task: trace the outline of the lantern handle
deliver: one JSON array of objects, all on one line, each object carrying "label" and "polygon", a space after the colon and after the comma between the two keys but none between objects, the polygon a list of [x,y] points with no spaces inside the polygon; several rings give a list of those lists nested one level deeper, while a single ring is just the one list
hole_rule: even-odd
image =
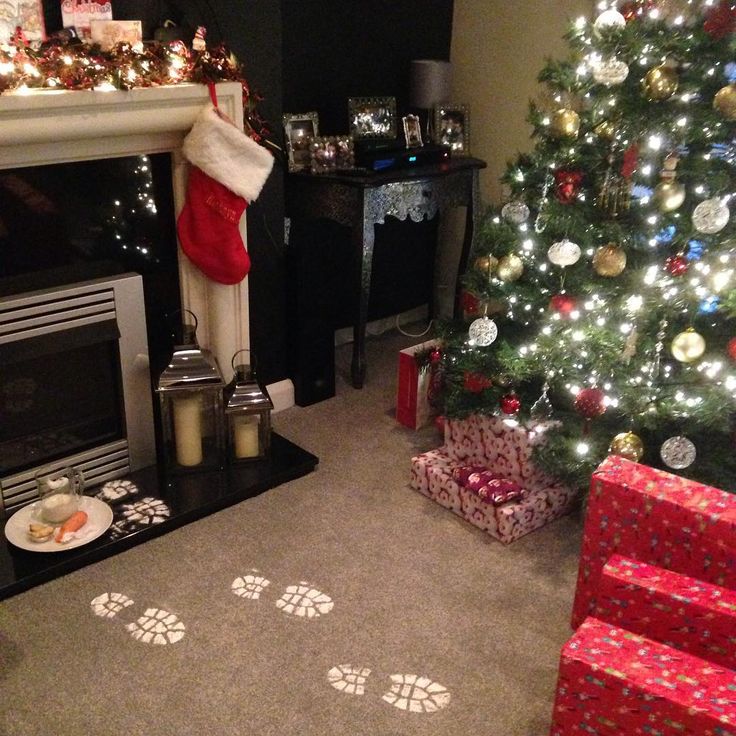
[{"label": "lantern handle", "polygon": [[236,366],[235,361],[238,355],[242,353],[249,353],[250,355],[250,350],[246,348],[236,351],[235,353],[232,357],[231,362],[231,366],[233,370],[233,372],[237,372],[236,370]]},{"label": "lantern handle", "polygon": [[[184,330],[184,324],[183,319],[184,313],[190,314],[194,321],[193,337],[195,343],[197,342],[196,335],[199,323],[196,315],[193,311],[184,308],[176,310],[165,318],[169,321],[169,326],[173,333],[174,338],[177,339],[177,330],[181,328],[182,332],[182,338],[186,340],[186,334]],[[175,317],[180,316],[179,326],[172,324]]]}]

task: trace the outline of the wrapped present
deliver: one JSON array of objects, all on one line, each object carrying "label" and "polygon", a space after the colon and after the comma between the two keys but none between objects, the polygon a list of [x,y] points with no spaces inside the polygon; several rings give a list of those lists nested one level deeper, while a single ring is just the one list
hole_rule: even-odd
[{"label": "wrapped present", "polygon": [[726,667],[736,670],[736,592],[661,568],[614,554],[602,570],[597,594],[596,618]]},{"label": "wrapped present", "polygon": [[602,568],[613,554],[619,554],[702,580],[732,590],[736,589],[736,496],[696,482],[617,457],[611,456],[601,464],[592,477],[572,620],[573,627],[578,626],[596,608],[596,593]]},{"label": "wrapped present", "polygon": [[736,676],[735,672],[593,618],[588,618],[564,647],[561,657],[551,736],[627,736],[635,734],[654,736],[736,736]]},{"label": "wrapped present", "polygon": [[[507,423],[496,417],[471,416],[466,419],[447,421],[445,433],[446,443],[443,447],[413,458],[411,487],[429,497],[502,542],[509,543],[567,513],[573,506],[576,495],[572,489],[559,485],[535,468],[530,460],[533,443],[540,440],[534,433],[519,425]],[[481,493],[469,485],[472,472],[489,474],[488,478],[503,480],[503,492],[509,496],[506,502],[486,484],[487,492]]]},{"label": "wrapped present", "polygon": [[432,409],[430,405],[428,396],[430,389],[433,369],[431,365],[422,369],[418,366],[416,358],[418,353],[437,348],[439,344],[435,341],[429,341],[400,351],[398,369],[396,419],[399,423],[412,429],[418,429],[428,424],[432,415]]}]

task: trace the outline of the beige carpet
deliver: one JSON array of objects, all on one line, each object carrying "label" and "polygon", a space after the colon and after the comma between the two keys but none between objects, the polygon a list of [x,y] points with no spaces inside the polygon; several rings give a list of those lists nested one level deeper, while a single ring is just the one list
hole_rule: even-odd
[{"label": "beige carpet", "polygon": [[[3,736],[62,735],[185,736],[272,734],[394,736],[398,734],[540,736],[547,733],[560,647],[566,641],[580,537],[580,521],[567,517],[506,547],[408,488],[410,456],[440,444],[434,429],[415,433],[394,423],[397,349],[418,342],[395,334],[370,340],[367,385],[361,392],[347,386],[350,347],[340,348],[338,397],[311,407],[293,409],[276,416],[277,431],[320,457],[318,471],[122,554],[0,603],[0,732]],[[270,582],[257,597],[259,576]]]}]

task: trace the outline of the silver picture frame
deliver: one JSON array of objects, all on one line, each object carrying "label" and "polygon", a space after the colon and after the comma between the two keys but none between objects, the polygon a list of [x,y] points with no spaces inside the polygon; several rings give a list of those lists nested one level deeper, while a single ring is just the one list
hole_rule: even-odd
[{"label": "silver picture frame", "polygon": [[354,169],[354,140],[352,136],[341,135],[343,136],[327,136],[314,138],[310,145],[310,166],[312,174],[323,174]]},{"label": "silver picture frame", "polygon": [[423,142],[422,137],[421,124],[419,116],[412,114],[410,114],[402,118],[406,148],[423,147]]},{"label": "silver picture frame", "polygon": [[310,169],[311,161],[310,147],[312,140],[319,136],[319,117],[316,111],[294,114],[286,113],[282,116],[288,159],[288,168],[289,172],[301,171]]},{"label": "silver picture frame", "polygon": [[396,97],[350,97],[348,101],[349,129],[352,136],[357,139],[367,138],[392,139],[397,138]]},{"label": "silver picture frame", "polygon": [[470,156],[470,114],[469,107],[465,104],[444,104],[434,108],[434,142],[449,149],[453,156]]}]

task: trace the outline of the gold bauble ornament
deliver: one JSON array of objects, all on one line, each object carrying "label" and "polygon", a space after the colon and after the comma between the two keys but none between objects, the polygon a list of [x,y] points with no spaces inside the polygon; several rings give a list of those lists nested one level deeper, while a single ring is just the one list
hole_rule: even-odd
[{"label": "gold bauble ornament", "polygon": [[684,202],[686,195],[686,188],[678,182],[674,181],[662,181],[654,188],[653,198],[656,205],[661,212],[672,212],[678,209]]},{"label": "gold bauble ornament", "polygon": [[621,274],[626,267],[627,257],[625,252],[621,247],[614,243],[610,243],[600,247],[596,251],[593,258],[593,267],[597,274],[606,277],[615,277]]},{"label": "gold bauble ornament", "polygon": [[679,82],[679,78],[676,68],[663,64],[652,68],[647,73],[642,81],[642,86],[644,93],[648,100],[653,101],[663,101],[668,99],[674,95],[678,88]]},{"label": "gold bauble ornament", "polygon": [[725,86],[718,91],[714,97],[713,104],[714,109],[724,116],[727,120],[736,121],[736,82]]},{"label": "gold bauble ornament", "polygon": [[574,110],[567,108],[561,108],[552,114],[550,124],[550,129],[553,136],[560,138],[576,138],[578,134],[580,125],[580,116]]},{"label": "gold bauble ornament", "polygon": [[502,281],[511,282],[518,280],[522,275],[524,268],[522,260],[516,254],[510,254],[501,258],[498,263],[497,274]]},{"label": "gold bauble ornament", "polygon": [[644,454],[644,446],[640,437],[630,431],[628,432],[620,433],[615,436],[612,441],[609,448],[610,453],[624,458],[633,462],[638,462]]},{"label": "gold bauble ornament", "polygon": [[704,338],[692,328],[689,328],[675,336],[671,344],[671,351],[674,358],[680,362],[687,363],[691,363],[697,360],[704,354],[706,346]]},{"label": "gold bauble ornament", "polygon": [[597,136],[605,140],[612,140],[616,134],[616,128],[614,123],[609,120],[604,120],[595,127],[594,131]]},{"label": "gold bauble ornament", "polygon": [[474,261],[474,267],[489,278],[492,276],[493,272],[498,264],[498,259],[489,254],[490,255],[480,256]]}]

